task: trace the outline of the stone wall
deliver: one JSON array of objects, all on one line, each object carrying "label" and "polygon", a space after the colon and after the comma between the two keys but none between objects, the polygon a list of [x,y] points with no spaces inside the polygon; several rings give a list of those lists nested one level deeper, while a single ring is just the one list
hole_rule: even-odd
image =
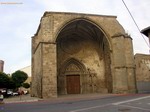
[{"label": "stone wall", "polygon": [[[99,47],[98,43],[94,41],[86,40],[81,40],[75,45],[71,43],[73,42],[70,42],[71,46],[74,46],[69,49],[68,48],[69,45],[65,46],[66,45],[65,43],[63,47],[67,47],[67,52],[61,49],[59,45],[57,45],[58,47],[57,53],[58,55],[58,70],[61,70],[59,71],[58,72],[58,77],[64,75],[73,74],[73,72],[71,73],[65,74],[67,73],[63,73],[63,71],[61,71],[62,68],[65,69],[67,68],[63,68],[63,67],[66,62],[67,61],[72,58],[76,59],[78,62],[83,64],[85,68],[85,70],[81,70],[85,72],[83,73],[78,73],[74,72],[74,74],[80,74],[81,76],[81,93],[94,93],[99,92],[104,93],[108,93],[108,91],[106,87],[105,67],[105,62],[104,57],[102,58],[99,56],[100,52],[98,51]],[[58,85],[58,89],[59,88],[66,87],[65,82]],[[66,94],[66,90],[65,93],[60,91],[60,93]],[[67,53],[70,52],[72,52],[72,54],[69,54]],[[90,76],[91,74],[95,75],[91,77]],[[76,47],[80,47],[80,49],[79,49]],[[64,89],[63,91],[67,89],[65,88]],[[62,82],[61,79],[60,81]],[[78,51],[76,50],[78,49]],[[62,80],[64,80],[63,78]],[[92,83],[91,81],[92,79]],[[108,67],[108,64],[107,65]]]},{"label": "stone wall", "polygon": [[[135,84],[135,79],[133,55],[132,40],[129,36],[127,36],[123,28],[116,19],[116,17],[114,16],[94,15],[90,14],[70,13],[49,12],[45,12],[41,19],[40,24],[37,31],[35,35],[32,39],[32,91],[31,95],[45,98],[56,97],[60,94],[66,94],[65,77],[58,77],[63,74],[65,70],[77,70],[73,73],[76,73],[80,75],[81,93],[93,93],[97,92],[101,93],[105,92],[122,93],[130,93],[136,91]],[[94,83],[89,84],[91,76],[95,77],[92,82]],[[66,67],[70,64],[70,67]],[[71,66],[71,62],[73,63]]]},{"label": "stone wall", "polygon": [[136,71],[136,76],[137,88],[139,93],[146,93],[148,92],[149,94],[150,90],[150,55],[142,54],[136,54],[135,57]]},{"label": "stone wall", "polygon": [[43,88],[42,95],[48,97],[54,96],[52,97],[57,97],[57,72],[56,70],[57,66],[56,59],[57,61],[56,54],[56,46],[55,44],[47,43],[43,43],[43,48],[42,50],[43,56],[42,60],[43,58],[43,68],[42,72],[43,70],[42,85],[45,85],[41,87]]},{"label": "stone wall", "polygon": [[43,73],[42,68],[42,44],[39,44],[38,48],[34,52],[32,56],[32,81],[31,85],[32,83],[31,87],[32,85],[31,90],[31,96],[36,96],[42,98],[42,78],[43,76],[42,71]]}]

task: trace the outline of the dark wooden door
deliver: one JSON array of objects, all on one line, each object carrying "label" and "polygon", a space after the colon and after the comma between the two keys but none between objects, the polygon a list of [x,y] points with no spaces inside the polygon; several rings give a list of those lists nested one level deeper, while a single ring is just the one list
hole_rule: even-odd
[{"label": "dark wooden door", "polygon": [[67,89],[67,93],[70,94],[80,94],[80,75],[67,75],[66,77]]}]

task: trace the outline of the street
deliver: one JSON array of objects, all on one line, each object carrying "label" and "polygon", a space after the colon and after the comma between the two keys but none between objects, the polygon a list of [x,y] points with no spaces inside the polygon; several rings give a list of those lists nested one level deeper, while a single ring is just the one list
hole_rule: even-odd
[{"label": "street", "polygon": [[12,103],[8,104],[0,105],[0,112],[150,112],[150,95],[146,94],[131,94],[129,95],[121,95],[111,96],[103,98],[84,99],[78,100],[75,99],[73,102],[73,100],[69,100],[52,102],[50,100],[46,100],[35,102],[30,102],[16,103]]}]

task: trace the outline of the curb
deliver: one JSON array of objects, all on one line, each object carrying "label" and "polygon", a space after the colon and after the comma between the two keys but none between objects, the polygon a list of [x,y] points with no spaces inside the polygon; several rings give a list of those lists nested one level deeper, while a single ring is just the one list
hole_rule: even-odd
[{"label": "curb", "polygon": [[20,101],[22,100],[18,101],[4,101],[4,104],[17,103],[18,103],[31,102],[36,102],[40,100],[37,99],[33,99],[35,100],[24,100]]},{"label": "curb", "polygon": [[29,102],[27,103],[32,102],[36,102],[40,101],[47,102],[47,101],[53,103],[60,103],[65,102],[78,101],[76,102],[81,101],[85,101],[90,100],[107,98],[119,96],[117,95],[108,95],[96,96],[92,95],[94,96],[90,95],[92,96],[85,96],[81,97],[83,96],[76,97],[78,96],[72,97],[63,97],[65,98],[61,97],[54,99],[30,99],[32,100],[28,99],[26,99],[22,100],[24,99],[20,100],[12,100],[8,101],[10,100],[6,101],[4,99],[4,103],[6,104],[15,103],[24,103]]}]

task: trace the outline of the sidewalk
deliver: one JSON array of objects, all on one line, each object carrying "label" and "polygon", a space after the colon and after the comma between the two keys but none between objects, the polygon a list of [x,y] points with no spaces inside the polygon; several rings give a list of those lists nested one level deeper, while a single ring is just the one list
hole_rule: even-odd
[{"label": "sidewalk", "polygon": [[82,94],[66,95],[57,96],[59,97],[57,98],[41,99],[36,97],[31,97],[29,93],[28,95],[15,96],[13,97],[5,98],[4,101],[6,103],[14,103],[27,102],[31,102],[44,101],[48,101],[54,103],[58,102],[56,103],[58,103],[66,101],[73,101],[88,100],[96,99],[105,98],[118,96],[115,94]]},{"label": "sidewalk", "polygon": [[14,96],[6,98],[4,98],[4,103],[13,103],[26,102],[30,102],[39,101],[40,99],[35,97],[31,97],[30,94],[28,94],[26,95]]}]

